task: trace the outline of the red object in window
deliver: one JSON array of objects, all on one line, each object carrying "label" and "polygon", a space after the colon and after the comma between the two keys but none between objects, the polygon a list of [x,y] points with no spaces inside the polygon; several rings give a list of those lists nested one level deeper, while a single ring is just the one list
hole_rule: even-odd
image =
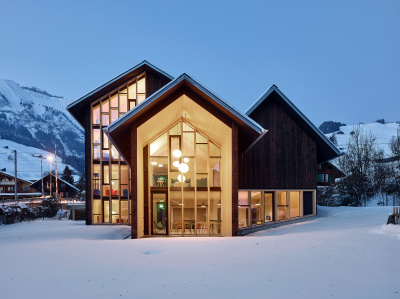
[{"label": "red object in window", "polygon": [[105,189],[105,193],[106,195],[104,196],[110,196],[110,192],[109,187],[106,187]]},{"label": "red object in window", "polygon": [[112,189],[112,195],[118,195],[118,190],[114,189]]}]

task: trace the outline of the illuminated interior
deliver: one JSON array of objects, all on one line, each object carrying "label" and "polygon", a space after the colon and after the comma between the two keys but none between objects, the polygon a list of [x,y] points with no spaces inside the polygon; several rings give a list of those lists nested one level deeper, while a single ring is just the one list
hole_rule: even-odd
[{"label": "illuminated interior", "polygon": [[94,224],[106,223],[117,224],[126,224],[130,223],[130,169],[103,131],[104,128],[144,100],[146,96],[145,91],[145,74],[143,73],[132,80],[107,94],[92,104],[92,178],[93,182],[92,187],[93,221]]},{"label": "illuminated interior", "polygon": [[[151,211],[150,220],[152,234],[166,234],[178,236],[193,235],[220,235],[222,230],[221,209],[222,204],[221,197],[221,182],[220,178],[221,164],[221,148],[205,135],[197,131],[195,127],[183,121],[179,121],[149,143],[149,157],[148,161],[149,177],[149,186],[151,194]],[[168,213],[163,209],[160,213],[158,198],[164,198],[168,207]],[[164,227],[169,222],[169,231]]]},{"label": "illuminated interior", "polygon": [[[315,191],[305,190],[292,191],[258,190],[240,190],[238,193],[238,222],[239,228],[245,228],[257,226],[272,222],[292,220],[293,219],[305,216],[315,215]],[[311,195],[309,196],[311,205],[312,205],[311,212],[303,213],[303,198],[304,194]]]}]

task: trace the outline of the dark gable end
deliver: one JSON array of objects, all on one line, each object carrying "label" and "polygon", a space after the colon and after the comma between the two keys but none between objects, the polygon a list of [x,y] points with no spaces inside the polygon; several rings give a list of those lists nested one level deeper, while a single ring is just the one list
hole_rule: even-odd
[{"label": "dark gable end", "polygon": [[317,147],[317,165],[333,159],[339,156],[340,152],[336,147],[300,110],[279,90],[277,86],[273,85],[269,90],[260,97],[246,112],[247,115],[268,130],[272,129],[268,126],[270,115],[268,118],[265,111],[266,107],[263,103],[273,101],[283,109],[287,115],[289,115],[302,129],[307,135],[313,139]]}]

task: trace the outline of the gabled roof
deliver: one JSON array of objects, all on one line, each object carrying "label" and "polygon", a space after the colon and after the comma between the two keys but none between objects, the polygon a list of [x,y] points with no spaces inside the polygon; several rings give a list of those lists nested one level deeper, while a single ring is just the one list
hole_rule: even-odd
[{"label": "gabled roof", "polygon": [[83,118],[82,108],[89,104],[93,101],[117,88],[121,85],[145,71],[149,71],[155,73],[160,76],[167,78],[167,79],[172,81],[173,77],[150,63],[145,60],[140,63],[105,83],[68,105],[67,109],[83,127]]},{"label": "gabled roof", "polygon": [[214,93],[203,86],[190,76],[185,73],[167,84],[161,88],[138,105],[122,116],[109,125],[105,130],[110,139],[119,150],[124,157],[125,161],[130,162],[129,153],[124,156],[123,151],[118,145],[119,141],[114,137],[123,135],[123,139],[130,138],[130,134],[127,135],[121,134],[134,120],[144,114],[155,106],[161,98],[164,98],[173,93],[183,86],[207,99],[211,104],[237,123],[240,128],[244,128],[249,133],[247,137],[253,141],[262,133],[265,131],[262,127],[249,117],[239,112],[233,107],[229,105]]},{"label": "gabled roof", "polygon": [[[62,182],[74,189],[78,191],[79,191],[79,189],[73,185],[69,183],[64,180],[63,180],[57,176],[57,180]],[[39,182],[41,183],[42,178],[38,180],[31,184],[30,187],[31,187]],[[49,174],[47,174],[47,175],[43,177],[43,179],[51,175]],[[56,177],[53,175],[51,176],[55,179]]]},{"label": "gabled roof", "polygon": [[248,117],[254,111],[265,101],[271,100],[275,100],[308,134],[317,144],[317,156],[318,164],[328,161],[337,157],[341,154],[340,150],[306,117],[279,89],[276,85],[272,85],[262,96],[251,105],[245,113]]},{"label": "gabled roof", "polygon": [[[15,177],[14,175],[3,171],[0,171],[0,174],[2,174],[11,178],[14,179]],[[17,176],[17,180],[23,181],[23,182],[31,184],[31,182],[21,178]]]},{"label": "gabled roof", "polygon": [[185,73],[180,76],[163,87],[127,113],[122,116],[116,120],[108,126],[108,132],[112,132],[114,130],[128,119],[139,112],[144,109],[157,99],[162,95],[175,87],[180,83],[184,81],[188,82],[211,98],[217,103],[226,109],[234,115],[245,123],[255,131],[260,134],[265,130],[257,123],[249,117],[237,111],[233,106],[229,105],[224,101],[218,97],[212,92],[196,81],[191,77]]}]

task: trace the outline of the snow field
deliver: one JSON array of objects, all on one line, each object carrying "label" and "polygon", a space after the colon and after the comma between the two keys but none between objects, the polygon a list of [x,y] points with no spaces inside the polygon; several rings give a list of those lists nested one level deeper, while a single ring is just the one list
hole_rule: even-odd
[{"label": "snow field", "polygon": [[318,207],[320,218],[307,222],[299,223],[259,232],[243,237],[221,238],[217,237],[207,238],[155,238],[132,240],[121,240],[131,232],[129,226],[87,226],[82,222],[50,220],[21,223],[0,227],[0,254],[1,258],[0,285],[3,298],[178,298],[291,298],[400,298],[400,286],[397,275],[400,262],[398,258],[400,226],[385,225],[391,207],[365,208],[340,207],[336,208]]}]

